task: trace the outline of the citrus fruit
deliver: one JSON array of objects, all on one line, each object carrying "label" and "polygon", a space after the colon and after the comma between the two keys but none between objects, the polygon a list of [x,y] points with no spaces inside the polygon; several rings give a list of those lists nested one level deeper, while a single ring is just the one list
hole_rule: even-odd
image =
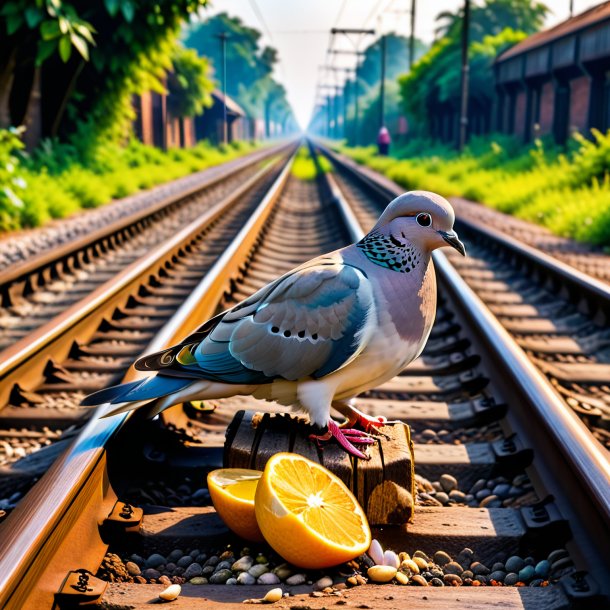
[{"label": "citrus fruit", "polygon": [[234,533],[247,540],[255,542],[263,542],[263,537],[256,521],[254,505],[255,492],[262,473],[256,470],[233,468],[215,470],[209,473],[207,479],[209,492],[216,511],[223,521]]},{"label": "citrus fruit", "polygon": [[298,567],[313,569],[331,567],[350,560],[365,552],[371,544],[371,535],[365,514],[352,493],[339,478],[320,465],[301,456],[289,453],[278,453],[269,459],[257,487],[254,502],[257,521],[263,536],[272,548],[287,561]]}]

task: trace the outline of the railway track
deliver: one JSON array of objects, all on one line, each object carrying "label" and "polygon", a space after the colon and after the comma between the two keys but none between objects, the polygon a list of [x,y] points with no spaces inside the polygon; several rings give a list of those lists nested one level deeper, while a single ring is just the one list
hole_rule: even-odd
[{"label": "railway track", "polygon": [[[585,445],[589,433],[551,390],[528,359],[442,255],[435,254],[440,298],[436,324],[423,356],[400,376],[359,398],[361,409],[407,420],[412,426],[418,478],[414,524],[404,527],[384,527],[374,532],[384,545],[420,558],[421,575],[411,574],[411,586],[364,584],[346,568],[326,574],[306,573],[302,585],[281,585],[292,594],[275,605],[282,608],[320,608],[338,604],[367,608],[489,607],[522,608],[602,608],[606,605],[609,491],[606,458]],[[210,507],[204,474],[222,462],[224,431],[236,412],[245,406],[273,410],[273,406],[254,404],[248,399],[226,399],[212,405],[187,404],[169,409],[154,421],[144,421],[138,413],[102,420],[93,417],[70,447],[0,527],[0,605],[9,608],[40,608],[99,599],[107,607],[145,608],[170,581],[183,582],[190,573],[192,582],[222,582],[223,563],[251,556],[268,588],[255,585],[186,584],[173,606],[187,608],[238,607],[245,598],[261,597],[274,581],[298,575],[264,547],[247,549],[228,535]],[[378,200],[360,189],[358,198],[330,176],[314,182],[301,182],[284,170],[220,257],[192,289],[180,307],[152,339],[146,350],[160,349],[218,310],[240,299],[285,270],[314,255],[358,239],[372,222]],[[498,586],[505,581],[537,586]],[[458,581],[463,587],[436,586]],[[313,597],[310,580],[319,586]]]},{"label": "railway track", "polygon": [[[4,512],[13,508],[25,492],[44,472],[71,440],[75,431],[91,415],[90,411],[79,407],[79,400],[94,388],[100,388],[117,379],[169,318],[238,232],[279,170],[276,162],[261,168],[257,162],[229,175],[227,182],[215,182],[182,197],[176,196],[143,219],[127,218],[118,226],[108,228],[101,244],[97,235],[72,246],[70,254],[46,255],[30,264],[26,285],[35,283],[31,276],[48,278],[49,290],[58,286],[47,273],[51,269],[70,269],[64,272],[74,278],[74,288],[61,303],[50,302],[46,322],[0,353],[0,446],[4,459],[0,467],[0,506]],[[14,270],[13,278],[25,278],[24,271]],[[97,256],[86,254],[90,250],[97,252]],[[82,271],[86,278],[77,279]]]},{"label": "railway track", "polygon": [[[592,431],[594,437],[609,450],[610,446],[610,328],[610,286],[603,280],[590,276],[530,245],[536,241],[531,234],[524,237],[530,243],[524,243],[511,235],[524,236],[514,228],[505,233],[485,224],[486,214],[476,220],[471,204],[466,218],[458,216],[456,227],[468,245],[468,256],[465,260],[448,253],[451,262],[468,284],[487,305],[565,401]],[[374,215],[387,199],[399,193],[401,188],[369,170],[357,168],[351,161],[332,156],[343,168],[338,180],[349,197],[364,199]],[[594,271],[601,268],[601,253],[576,260],[571,259],[564,253],[569,261],[579,263],[585,269]],[[556,254],[558,237],[549,248],[542,244],[549,251]]]}]

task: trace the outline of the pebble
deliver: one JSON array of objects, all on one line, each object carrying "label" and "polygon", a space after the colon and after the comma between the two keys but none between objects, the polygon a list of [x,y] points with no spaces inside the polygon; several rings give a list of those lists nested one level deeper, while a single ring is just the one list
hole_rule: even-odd
[{"label": "pebble", "polygon": [[442,579],[444,575],[443,571],[439,569],[434,568],[424,574],[424,575],[428,580],[434,578],[438,578]]},{"label": "pebble", "polygon": [[236,578],[232,577],[225,582],[225,585],[237,585],[238,583]]},{"label": "pebble", "polygon": [[141,569],[135,562],[129,561],[125,563],[125,566],[128,572],[131,576],[137,576],[141,574]]},{"label": "pebble", "polygon": [[[208,579],[205,578],[201,576],[197,576],[189,580],[189,583],[195,585],[201,585],[208,584]],[[250,583],[253,584],[255,583]]]},{"label": "pebble", "polygon": [[506,572],[498,570],[492,572],[489,576],[489,580],[494,580],[499,582],[503,582],[503,581],[506,576]]},{"label": "pebble", "polygon": [[172,584],[172,582],[169,577],[165,575],[162,575],[157,579],[159,584],[162,584],[168,586]]},{"label": "pebble", "polygon": [[[226,560],[219,562],[216,567],[216,570],[227,569],[231,569],[232,564],[233,566],[234,561],[229,561]],[[191,557],[191,561],[193,561],[192,559]]]},{"label": "pebble", "polygon": [[259,553],[255,559],[256,563],[261,564],[266,564],[268,563],[268,559],[261,553]]},{"label": "pebble", "polygon": [[563,549],[558,549],[553,551],[552,551],[547,558],[550,563],[552,564],[558,560],[568,556],[567,550]]},{"label": "pebble", "polygon": [[198,549],[194,549],[188,554],[194,559],[200,554],[200,550]]},{"label": "pebble", "polygon": [[286,579],[286,584],[290,585],[291,586],[295,586],[303,584],[306,582],[306,577],[303,573],[299,573],[293,575]]},{"label": "pebble", "polygon": [[203,570],[202,566],[196,563],[191,563],[186,569],[183,575],[185,579],[189,580],[192,578],[202,575]]},{"label": "pebble", "polygon": [[439,587],[440,587],[444,586],[444,582],[439,578],[432,578],[429,584],[432,586]]},{"label": "pebble", "polygon": [[274,567],[273,573],[275,573],[282,581],[287,579],[288,577],[292,575],[293,571],[293,570],[288,567],[288,564],[282,564],[282,565],[275,568]]},{"label": "pebble", "polygon": [[469,570],[465,570],[461,575],[461,578],[464,580],[468,579],[472,580],[474,577],[474,576],[473,572]]},{"label": "pebble", "polygon": [[132,562],[136,563],[140,566],[144,565],[146,561],[145,560],[144,558],[136,554],[132,554],[130,558]]},{"label": "pebble", "polygon": [[225,584],[227,580],[233,576],[232,572],[228,569],[221,569],[210,576],[209,581],[210,584]]},{"label": "pebble", "polygon": [[536,587],[541,585],[544,581],[544,579],[533,579],[529,584],[530,587]]},{"label": "pebble", "polygon": [[166,563],[166,558],[161,555],[157,553],[153,553],[155,554],[150,555],[146,562],[146,567],[151,568],[156,568]]},{"label": "pebble", "polygon": [[[202,575],[205,576],[209,576],[213,574],[214,572],[214,567],[212,566],[204,566],[202,571]],[[177,570],[182,570],[182,568],[177,568]]]},{"label": "pebble", "polygon": [[497,562],[492,565],[491,570],[492,572],[499,571],[506,571],[505,569],[505,565],[501,562]]},{"label": "pebble", "polygon": [[254,564],[247,572],[256,578],[259,578],[260,576],[269,571],[269,570],[267,565],[259,564]]},{"label": "pebble", "polygon": [[476,575],[486,575],[490,573],[490,570],[483,564],[479,562],[473,562],[470,567],[471,571]]},{"label": "pebble", "polygon": [[430,563],[431,561],[430,557],[427,556],[423,551],[417,550],[413,553],[413,559],[415,559],[419,557],[423,559],[427,562]]},{"label": "pebble", "polygon": [[205,565],[206,566],[215,566],[220,562],[220,558],[214,555],[212,556],[206,560]]},{"label": "pebble", "polygon": [[[281,582],[277,575],[271,572],[267,572],[258,577],[257,582],[259,584],[267,585],[278,584]],[[332,585],[332,580],[331,583]]]},{"label": "pebble", "polygon": [[508,572],[513,572],[517,573],[525,566],[525,562],[521,557],[517,556],[512,556],[507,559],[505,563],[505,567]]},{"label": "pebble", "polygon": [[491,495],[492,495],[490,490],[486,488],[485,488],[475,493],[475,498],[480,501]]},{"label": "pebble", "polygon": [[541,560],[535,567],[535,574],[540,578],[544,579],[548,577],[550,570],[551,566],[549,560]]},{"label": "pebble", "polygon": [[[419,574],[420,572],[419,566],[414,559],[406,559],[400,564],[400,568],[408,570],[414,574]],[[421,558],[417,558],[421,561]]]},{"label": "pebble", "polygon": [[150,580],[154,579],[158,579],[161,575],[159,571],[153,568],[149,568],[144,570],[142,574],[146,579]]},{"label": "pebble", "polygon": [[471,488],[469,492],[471,494],[475,495],[486,487],[487,481],[484,479],[480,479],[475,482],[475,483]]},{"label": "pebble", "polygon": [[449,497],[447,493],[443,492],[437,492],[435,496],[434,495],[435,499],[445,505],[449,502]]},{"label": "pebble", "polygon": [[480,507],[485,508],[485,507],[490,508],[497,508],[502,506],[502,502],[497,496],[493,495],[489,495],[483,499],[480,503]]},{"label": "pebble", "polygon": [[263,598],[263,601],[267,603],[273,603],[279,601],[283,596],[283,592],[281,588],[274,588],[267,592]]},{"label": "pebble", "polygon": [[447,573],[443,578],[443,580],[446,585],[453,586],[458,586],[462,585],[462,580],[459,575],[450,573]]},{"label": "pebble", "polygon": [[459,503],[464,503],[467,501],[466,496],[462,491],[456,490],[452,490],[449,494],[449,499]]},{"label": "pebble", "polygon": [[535,570],[533,566],[526,566],[520,570],[518,574],[519,580],[523,582],[528,583],[534,578],[535,574]]},{"label": "pebble", "polygon": [[241,572],[237,577],[237,583],[243,585],[254,585],[256,582],[256,578],[247,572]]},{"label": "pebble", "polygon": [[179,559],[176,563],[178,567],[186,568],[191,565],[194,561],[194,559],[189,555],[185,555]]},{"label": "pebble", "polygon": [[428,568],[429,562],[424,559],[424,558],[417,556],[415,556],[412,561],[416,564],[420,571],[421,570],[425,570]]},{"label": "pebble", "polygon": [[551,564],[550,569],[551,572],[555,572],[572,566],[572,561],[569,556],[560,559],[555,561]]},{"label": "pebble", "polygon": [[511,489],[511,485],[507,483],[502,483],[495,486],[492,490],[492,494],[499,497],[504,499],[504,498],[508,497]]},{"label": "pebble", "polygon": [[383,565],[384,561],[384,553],[380,543],[375,539],[373,539],[369,548],[367,552],[373,561],[375,565]]},{"label": "pebble", "polygon": [[443,571],[447,574],[452,574],[457,575],[462,574],[463,570],[462,566],[458,563],[454,561],[450,561],[452,562],[449,562],[443,566]]},{"label": "pebble", "polygon": [[316,581],[315,585],[314,586],[315,589],[320,590],[324,589],[328,587],[332,587],[333,583],[333,581],[331,577],[327,576],[325,576]]},{"label": "pebble", "polygon": [[172,601],[176,599],[181,594],[181,589],[180,585],[176,584],[172,584],[159,594],[159,598],[165,601]]},{"label": "pebble", "polygon": [[246,572],[252,567],[254,563],[254,559],[249,556],[243,556],[238,560],[233,563],[230,569],[235,572]]},{"label": "pebble", "polygon": [[448,493],[458,488],[458,483],[455,477],[448,474],[444,474],[440,477],[439,481],[444,491]]},{"label": "pebble", "polygon": [[367,574],[370,579],[375,582],[384,583],[391,581],[395,577],[397,573],[397,569],[393,566],[380,565],[376,565],[368,569]]},{"label": "pebble", "polygon": [[170,562],[177,562],[184,554],[182,550],[179,549],[175,549],[171,551],[167,557],[167,561]]},{"label": "pebble", "polygon": [[428,583],[424,577],[418,574],[411,576],[410,582],[418,586],[428,586]]},{"label": "pebble", "polygon": [[474,580],[479,582],[484,585],[487,584],[487,577],[483,575],[477,575]]},{"label": "pebble", "polygon": [[400,561],[397,554],[393,551],[387,549],[384,553],[382,565],[392,566],[398,568],[400,564]]},{"label": "pebble", "polygon": [[409,579],[407,575],[401,572],[397,572],[395,578],[398,583],[402,585],[406,585],[409,583]]},{"label": "pebble", "polygon": [[517,573],[511,572],[506,575],[506,576],[504,580],[504,584],[508,586],[510,586],[514,585],[519,581],[519,577]]},{"label": "pebble", "polygon": [[474,558],[474,551],[467,547],[461,550],[456,559],[457,563],[459,563],[465,570],[469,567],[472,562]]},{"label": "pebble", "polygon": [[447,563],[451,562],[453,560],[452,559],[446,552],[442,551],[437,551],[434,555],[434,560],[439,566],[443,566]]}]

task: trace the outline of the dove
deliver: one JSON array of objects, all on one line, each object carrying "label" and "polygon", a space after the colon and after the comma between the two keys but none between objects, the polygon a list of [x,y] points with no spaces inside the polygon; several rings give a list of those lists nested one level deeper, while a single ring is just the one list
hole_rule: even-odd
[{"label": "dove", "polygon": [[[178,344],[135,361],[135,369],[151,373],[143,379],[104,389],[85,397],[82,404],[88,406],[110,403],[107,416],[146,406],[150,417],[173,405],[187,401],[216,399],[240,395],[249,395],[307,412],[312,428],[311,440],[321,444],[335,439],[349,454],[367,460],[366,445],[374,443],[372,432],[386,423],[386,418],[369,416],[354,408],[354,397],[391,379],[422,353],[436,315],[436,280],[431,254],[436,247],[451,246],[465,256],[465,248],[453,229],[455,211],[444,198],[432,192],[414,191],[403,194],[389,203],[370,232],[354,244],[313,259],[274,280],[240,303],[208,320]],[[331,407],[347,418],[347,423],[341,426],[331,417]]]}]

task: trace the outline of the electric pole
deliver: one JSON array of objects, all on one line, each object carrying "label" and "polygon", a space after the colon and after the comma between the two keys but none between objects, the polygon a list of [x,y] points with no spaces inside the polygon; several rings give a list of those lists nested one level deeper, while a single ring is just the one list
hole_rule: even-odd
[{"label": "electric pole", "polygon": [[386,36],[382,36],[380,41],[381,43],[380,54],[381,52],[381,69],[380,92],[380,113],[379,117],[380,121],[380,128],[385,125],[385,109],[384,105],[385,91],[386,58]]},{"label": "electric pole", "polygon": [[411,0],[410,23],[410,28],[409,51],[409,68],[410,70],[414,62],[415,35],[415,27],[416,5],[416,0]]},{"label": "electric pole", "polygon": [[468,130],[468,99],[469,77],[469,62],[468,57],[469,35],[470,5],[470,0],[465,0],[464,5],[464,13],[462,26],[461,51],[461,60],[462,64],[461,71],[461,102],[460,119],[459,142],[459,150],[462,151],[466,145]]},{"label": "electric pole", "polygon": [[573,0],[570,0],[569,7],[570,14],[570,18],[573,17],[574,11],[574,4]]},{"label": "electric pole", "polygon": [[223,104],[223,142],[226,146],[228,142],[228,124],[227,120],[226,83],[226,42],[229,35],[225,32],[221,32],[215,36],[220,39],[221,44],[222,68],[222,82]]}]

